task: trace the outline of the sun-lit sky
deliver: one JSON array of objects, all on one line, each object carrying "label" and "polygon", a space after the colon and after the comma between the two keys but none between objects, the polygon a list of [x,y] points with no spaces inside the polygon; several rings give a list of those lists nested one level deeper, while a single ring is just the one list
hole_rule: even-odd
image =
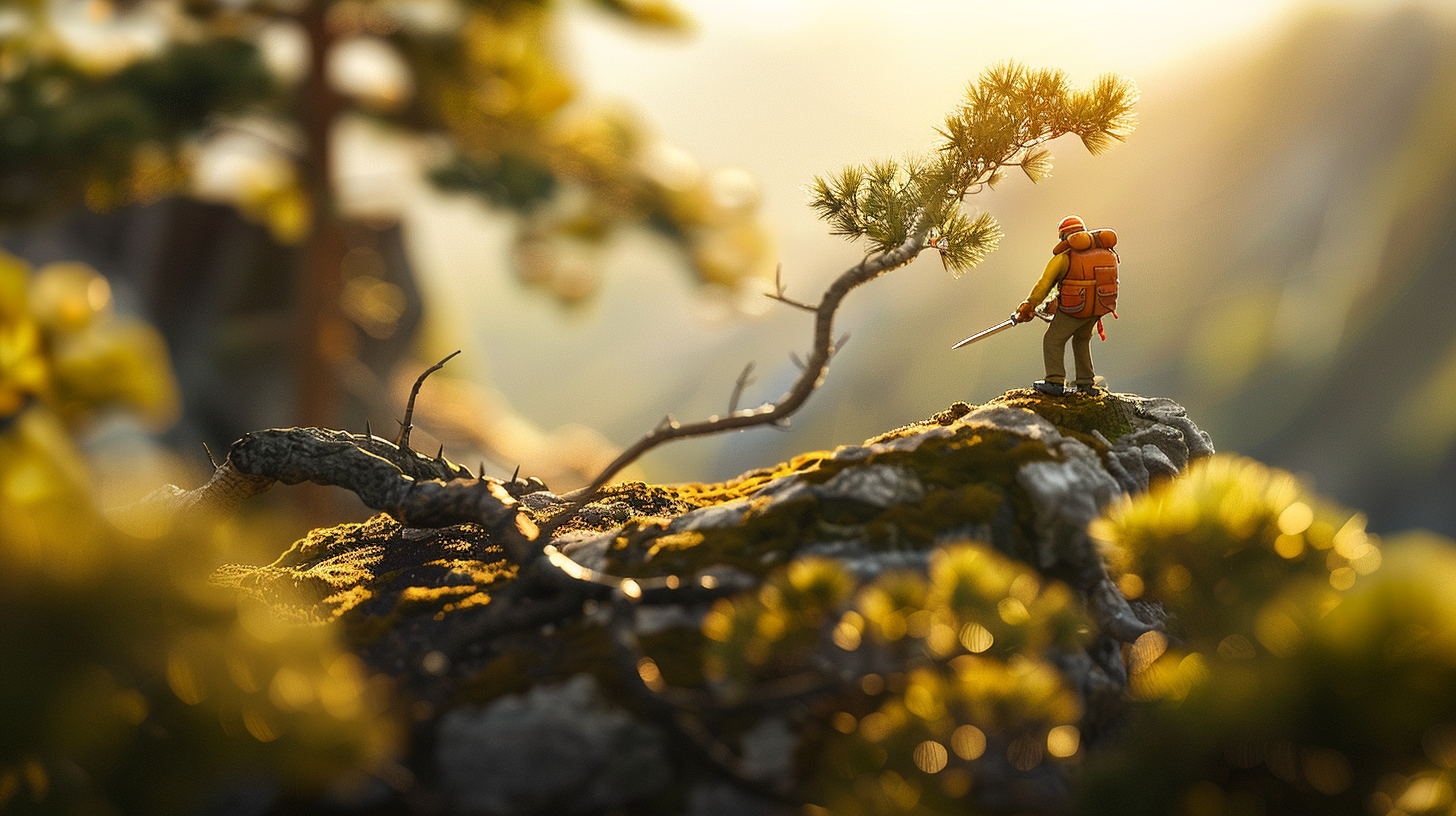
[{"label": "sun-lit sky", "polygon": [[673,140],[709,165],[744,165],[766,182],[765,203],[770,219],[804,216],[797,188],[814,173],[869,156],[921,148],[968,81],[987,66],[1007,59],[1068,70],[1075,82],[1084,83],[1105,72],[1123,73],[1153,93],[1189,74],[1209,73],[1253,52],[1296,17],[1314,8],[1371,11],[1422,4],[1450,11],[1449,0],[1226,0],[1215,3],[1167,2],[1163,0],[1038,0],[1029,3],[977,0],[681,0],[698,25],[690,36],[641,36],[592,13],[579,13],[565,31],[564,45],[589,98],[628,101]]},{"label": "sun-lit sky", "polygon": [[[669,43],[663,49],[643,48],[641,39],[618,36],[607,27],[594,27],[574,40],[583,74],[602,90],[638,89],[670,74],[668,65],[736,43],[758,42],[798,48],[829,46],[895,73],[927,69],[956,55],[970,55],[987,63],[1009,58],[1062,66],[1074,74],[1113,71],[1134,74],[1160,70],[1193,57],[1216,58],[1222,50],[1240,51],[1244,37],[1255,36],[1283,18],[1313,7],[1357,10],[1415,6],[1445,7],[1445,0],[1225,0],[1215,3],[1169,2],[1165,0],[1035,0],[1027,3],[981,0],[679,0],[699,25],[690,39]],[[912,64],[882,64],[913,56]]]}]

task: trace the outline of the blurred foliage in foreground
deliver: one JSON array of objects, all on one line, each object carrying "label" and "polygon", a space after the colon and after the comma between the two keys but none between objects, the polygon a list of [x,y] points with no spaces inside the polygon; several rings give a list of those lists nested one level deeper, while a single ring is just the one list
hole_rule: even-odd
[{"label": "blurred foliage in foreground", "polygon": [[1084,659],[1095,632],[1070,589],[979,545],[953,545],[934,552],[928,575],[889,574],[859,588],[842,566],[822,560],[793,561],[753,594],[718,602],[703,621],[705,683],[729,705],[827,668],[854,680],[818,697],[795,754],[804,797],[837,813],[1061,812],[1069,788],[1080,813],[1257,814],[1447,814],[1456,803],[1456,611],[1449,588],[1456,579],[1456,549],[1448,541],[1414,534],[1383,549],[1358,515],[1324,502],[1292,476],[1245,459],[1215,456],[1143,496],[1116,505],[1093,529],[1126,596],[1167,617],[1163,629],[1120,647],[1129,678],[1125,691],[1111,696],[1087,681]]},{"label": "blurred foliage in foreground", "polygon": [[982,792],[972,790],[979,774],[1059,777],[1069,772],[1080,742],[1081,698],[1056,669],[1056,660],[1085,646],[1088,625],[1067,585],[1041,580],[1033,570],[980,545],[957,545],[935,552],[927,575],[891,574],[858,589],[844,568],[828,560],[798,560],[772,577],[757,594],[718,602],[702,623],[707,642],[704,675],[722,699],[736,703],[768,684],[789,682],[829,660],[859,680],[816,702],[817,718],[806,730],[798,754],[806,760],[810,798],[837,813],[960,812]]},{"label": "blurred foliage in foreground", "polygon": [[1168,637],[1150,633],[1128,649],[1132,696],[1138,701],[1128,733],[1090,763],[1083,793],[1089,812],[1240,813],[1447,813],[1455,802],[1450,771],[1456,764],[1456,604],[1449,591],[1456,574],[1456,547],[1433,536],[1411,535],[1382,549],[1364,530],[1364,517],[1334,508],[1308,493],[1291,477],[1248,460],[1217,459],[1151,495],[1123,506],[1094,528],[1122,573],[1123,592],[1157,600],[1171,613]]},{"label": "blurred foliage in foreground", "polygon": [[32,277],[23,265],[4,257],[0,262],[0,533],[0,775],[0,808],[67,813],[166,813],[190,810],[238,784],[309,791],[363,768],[384,772],[399,735],[382,713],[387,699],[356,658],[339,650],[332,629],[286,627],[262,607],[240,607],[232,593],[206,585],[207,574],[235,531],[226,525],[170,529],[164,516],[139,509],[109,516],[95,506],[85,465],[71,432],[99,410],[121,406],[165,422],[176,408],[171,376],[161,344],[148,327],[111,320],[104,280],[80,265],[52,265]]},{"label": "blurred foliage in foreground", "polygon": [[174,421],[179,404],[165,346],[157,332],[142,321],[115,319],[109,283],[88,266],[78,263],[51,263],[33,275],[28,264],[0,251],[0,423],[14,417],[33,401],[56,414],[68,429],[76,430],[102,408],[127,408],[156,428],[164,427]]}]

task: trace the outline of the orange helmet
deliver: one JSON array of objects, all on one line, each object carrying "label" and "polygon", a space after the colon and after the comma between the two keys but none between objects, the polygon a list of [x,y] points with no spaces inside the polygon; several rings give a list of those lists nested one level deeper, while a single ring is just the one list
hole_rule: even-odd
[{"label": "orange helmet", "polygon": [[1059,236],[1063,238],[1072,233],[1083,231],[1086,229],[1083,221],[1079,216],[1073,215],[1069,215],[1060,222],[1058,230]]}]

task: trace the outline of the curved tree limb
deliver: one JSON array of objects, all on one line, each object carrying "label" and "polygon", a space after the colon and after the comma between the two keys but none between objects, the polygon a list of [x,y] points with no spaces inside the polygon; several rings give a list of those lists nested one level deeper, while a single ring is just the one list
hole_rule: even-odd
[{"label": "curved tree limb", "polygon": [[787,392],[776,401],[753,408],[742,409],[690,423],[664,422],[626,449],[585,487],[567,496],[579,506],[589,501],[618,473],[653,448],[670,441],[780,422],[798,410],[822,382],[837,346],[833,333],[833,321],[840,304],[850,291],[884,274],[909,263],[923,250],[930,227],[930,222],[922,217],[905,242],[887,252],[867,258],[844,272],[827,288],[817,305],[811,307],[815,315],[812,351],[804,364],[803,371]]},{"label": "curved tree limb", "polygon": [[478,477],[438,455],[433,459],[407,448],[411,409],[423,380],[455,355],[445,358],[420,375],[412,390],[398,445],[376,436],[315,428],[272,429],[250,433],[234,443],[228,456],[205,486],[168,497],[174,508],[209,504],[230,512],[246,497],[266,490],[275,481],[339,486],[354,492],[368,507],[390,513],[402,523],[418,526],[437,527],[468,522],[481,525],[518,565],[548,569],[549,581],[567,587],[595,586],[592,597],[606,589],[643,603],[701,602],[735,592],[739,587],[721,586],[711,578],[624,578],[581,567],[549,543],[550,534],[596,496],[611,478],[652,448],[669,441],[762,425],[781,427],[822,382],[832,358],[844,341],[833,337],[833,319],[848,292],[913,260],[925,247],[930,221],[920,217],[909,238],[889,252],[866,257],[836,278],[813,308],[815,315],[813,347],[797,380],[778,401],[684,424],[669,417],[617,457],[587,487],[568,495],[569,504],[555,512],[553,519],[540,527],[500,480]]},{"label": "curved tree limb", "polygon": [[247,434],[233,444],[227,457],[205,485],[190,491],[171,490],[170,494],[149,499],[151,504],[164,504],[172,512],[207,510],[231,514],[244,499],[268,489],[275,482],[294,484],[305,482],[347,488],[372,509],[387,512],[406,525],[440,527],[469,522],[482,526],[516,563],[527,566],[540,555],[539,531],[529,515],[498,479],[477,478],[466,469],[438,456],[432,458],[399,447],[381,438],[318,428],[267,429]]}]

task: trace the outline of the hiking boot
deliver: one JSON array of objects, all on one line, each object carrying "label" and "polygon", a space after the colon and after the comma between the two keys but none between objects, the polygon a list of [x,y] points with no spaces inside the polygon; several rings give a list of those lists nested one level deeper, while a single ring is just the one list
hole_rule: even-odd
[{"label": "hiking boot", "polygon": [[1093,397],[1098,396],[1096,384],[1086,383],[1077,383],[1076,386],[1077,393]]},{"label": "hiking boot", "polygon": [[1067,395],[1068,391],[1062,382],[1050,382],[1043,380],[1038,380],[1033,383],[1033,387],[1036,391],[1053,396],[1062,396]]}]

